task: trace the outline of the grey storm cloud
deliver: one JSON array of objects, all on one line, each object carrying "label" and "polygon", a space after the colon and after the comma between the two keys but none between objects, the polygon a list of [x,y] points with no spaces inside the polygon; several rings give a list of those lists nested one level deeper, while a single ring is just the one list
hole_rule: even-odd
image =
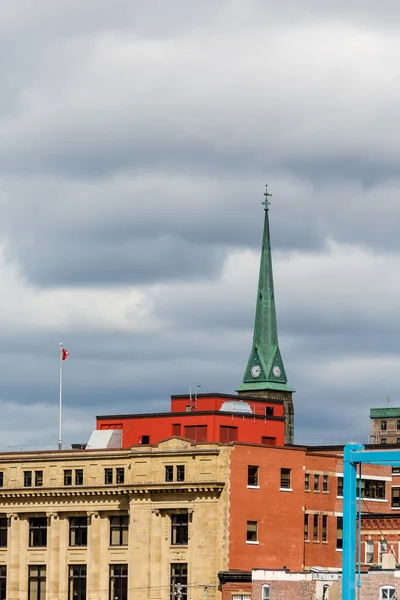
[{"label": "grey storm cloud", "polygon": [[[399,398],[398,304],[400,146],[396,134],[400,88],[398,75],[400,8],[394,1],[352,3],[242,0],[192,2],[77,0],[18,0],[3,7],[0,25],[0,65],[3,79],[0,103],[0,327],[0,403],[4,426],[3,446],[50,443],[57,437],[58,347],[61,338],[72,354],[65,365],[65,433],[67,441],[84,441],[93,425],[95,413],[168,410],[168,397],[199,383],[204,391],[232,392],[240,383],[251,345],[263,211],[261,204],[266,182],[273,195],[270,216],[281,350],[290,382],[296,388],[297,441],[368,435],[368,409],[390,395]],[[22,410],[32,424],[31,430],[18,421]]]}]

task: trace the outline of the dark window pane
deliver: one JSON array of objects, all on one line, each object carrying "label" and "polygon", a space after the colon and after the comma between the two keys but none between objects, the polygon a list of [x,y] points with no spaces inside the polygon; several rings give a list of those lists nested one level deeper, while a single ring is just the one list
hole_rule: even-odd
[{"label": "dark window pane", "polygon": [[47,544],[47,517],[38,517],[29,519],[29,547],[45,547]]},{"label": "dark window pane", "polygon": [[87,573],[87,569],[86,565],[73,565],[69,567],[69,583],[68,600],[86,600],[86,591]]},{"label": "dark window pane", "polygon": [[177,481],[180,482],[181,482],[185,480],[185,466],[183,465],[179,465],[176,467]]},{"label": "dark window pane", "polygon": [[188,585],[187,574],[187,563],[171,563],[170,588],[170,600],[187,600],[187,589]]},{"label": "dark window pane", "polygon": [[32,471],[24,471],[24,487],[28,487],[32,486]]},{"label": "dark window pane", "polygon": [[171,514],[171,545],[188,545],[188,512],[183,514]]},{"label": "dark window pane", "polygon": [[169,465],[165,467],[165,480],[166,482],[170,482],[173,481],[173,466]]},{"label": "dark window pane", "polygon": [[70,533],[69,546],[87,546],[87,517],[70,517]]},{"label": "dark window pane", "polygon": [[291,483],[291,469],[283,468],[281,468],[280,483],[280,487],[284,489],[290,489]]},{"label": "dark window pane", "polygon": [[64,470],[64,485],[72,485],[72,470],[68,469],[69,470]]},{"label": "dark window pane", "polygon": [[41,470],[37,471],[35,471],[35,486],[42,486],[43,484],[43,471]]},{"label": "dark window pane", "polygon": [[127,592],[128,572],[128,568],[126,564],[117,564],[113,565],[110,565],[109,588],[109,600],[127,600]]},{"label": "dark window pane", "polygon": [[248,467],[248,481],[247,485],[250,486],[258,486],[258,473],[259,467],[250,465]]},{"label": "dark window pane", "polygon": [[44,600],[46,593],[46,565],[33,565],[28,567],[28,600]]},{"label": "dark window pane", "polygon": [[0,518],[0,547],[4,548],[7,547],[7,543],[8,525],[8,519],[6,518]]},{"label": "dark window pane", "polygon": [[105,484],[112,484],[113,482],[113,469],[111,468],[106,468],[104,471],[105,480]]},{"label": "dark window pane", "polygon": [[83,469],[76,469],[75,472],[75,485],[83,485]]},{"label": "dark window pane", "polygon": [[0,600],[6,600],[6,582],[7,584],[6,577],[7,569],[5,565],[1,565],[3,566],[0,566]]},{"label": "dark window pane", "polygon": [[116,546],[127,545],[128,543],[129,516],[111,516],[110,519],[110,546]]},{"label": "dark window pane", "polygon": [[125,479],[125,472],[124,468],[117,468],[116,471],[116,483],[119,484],[123,484]]}]

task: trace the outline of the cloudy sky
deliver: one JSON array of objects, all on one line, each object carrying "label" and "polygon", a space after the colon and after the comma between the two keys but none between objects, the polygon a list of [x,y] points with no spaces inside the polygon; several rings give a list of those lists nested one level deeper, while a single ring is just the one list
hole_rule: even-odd
[{"label": "cloudy sky", "polygon": [[263,215],[262,196],[266,182],[273,195],[270,214],[280,345],[290,385],[295,388],[296,441],[312,443],[368,439],[370,407],[386,406],[386,396],[400,406],[400,201],[399,107],[400,103],[400,7],[394,0],[345,2],[244,0],[18,0],[2,3],[0,23],[1,92],[0,97],[0,369],[1,449],[53,445],[58,439],[58,352],[60,340],[71,354],[64,366],[64,444],[86,441],[99,413],[168,411],[170,394],[187,393],[190,385],[201,385],[201,391],[233,392],[241,382],[251,345]]}]

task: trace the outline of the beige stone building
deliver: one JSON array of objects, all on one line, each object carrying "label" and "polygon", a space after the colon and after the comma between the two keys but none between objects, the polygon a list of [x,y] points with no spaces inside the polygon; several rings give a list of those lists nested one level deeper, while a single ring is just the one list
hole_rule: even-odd
[{"label": "beige stone building", "polygon": [[153,446],[139,446],[126,450],[83,450],[18,453],[1,453],[0,458],[0,600],[150,600],[199,600],[219,598],[217,573],[227,568],[227,530],[229,447],[216,444],[196,444],[175,437]]}]

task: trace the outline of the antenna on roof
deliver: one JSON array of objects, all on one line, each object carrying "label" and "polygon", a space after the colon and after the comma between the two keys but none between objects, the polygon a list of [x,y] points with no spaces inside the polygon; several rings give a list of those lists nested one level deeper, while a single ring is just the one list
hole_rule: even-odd
[{"label": "antenna on roof", "polygon": [[392,402],[390,396],[386,396],[385,401],[390,405],[388,406],[392,407]]}]

